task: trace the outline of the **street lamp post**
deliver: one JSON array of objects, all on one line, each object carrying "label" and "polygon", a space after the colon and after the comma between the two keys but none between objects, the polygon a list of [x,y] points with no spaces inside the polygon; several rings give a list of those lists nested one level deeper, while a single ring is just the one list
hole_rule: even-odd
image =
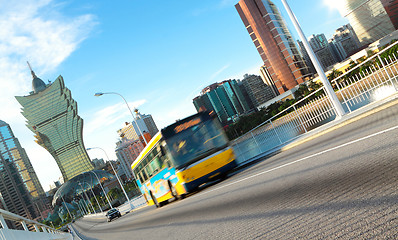
[{"label": "street lamp post", "polygon": [[[79,209],[80,213],[81,214],[85,215],[85,213],[80,205],[79,201],[77,201],[77,205]],[[75,199],[75,201],[76,201],[76,200]]]},{"label": "street lamp post", "polygon": [[113,207],[103,187],[100,181],[100,180],[97,175],[94,171],[90,171],[90,173],[93,173],[95,177],[96,177],[101,188],[105,196],[110,207],[110,208],[114,208]]},{"label": "street lamp post", "polygon": [[87,194],[84,189],[84,188],[80,182],[78,183],[81,187],[83,192],[83,195],[85,195],[89,203],[90,204],[94,214],[96,213],[94,208]]},{"label": "street lamp post", "polygon": [[96,200],[98,206],[99,206],[101,213],[103,213],[103,211],[94,193],[91,185],[86,182],[83,183],[87,183],[85,184],[89,185],[91,191],[95,200]]},{"label": "street lamp post", "polygon": [[131,110],[125,98],[120,94],[116,92],[108,92],[104,93],[102,92],[98,92],[100,93],[95,93],[95,95],[93,95],[98,97],[101,96],[105,94],[114,94],[119,96],[123,99],[127,106],[129,111],[133,118],[133,120],[135,123],[139,132],[139,133],[142,137],[146,145],[148,144],[136,120],[134,115]]},{"label": "street lamp post", "polygon": [[[89,214],[89,210],[88,212],[86,205],[85,207],[85,204],[80,201],[81,199],[78,200],[78,205],[82,208],[83,212],[82,210],[83,215],[88,215]],[[84,198],[83,201],[84,203]]]},{"label": "street lamp post", "polygon": [[107,158],[107,160],[108,160],[113,171],[114,172],[117,179],[127,200],[129,204],[130,208],[130,210],[132,209],[131,205],[130,200],[123,186],[123,185],[120,180],[118,175],[113,166],[112,163],[109,158],[107,154],[104,149],[103,149],[99,147],[91,147],[93,148],[88,148],[85,150],[99,149],[103,151]]},{"label": "street lamp post", "polygon": [[68,212],[71,219],[72,221],[73,218],[70,212],[68,207],[65,202],[63,196],[61,195],[62,200],[67,210],[67,212]]},{"label": "street lamp post", "polygon": [[286,0],[281,0],[292,22],[302,41],[304,45],[304,46],[308,53],[321,80],[325,87],[326,94],[329,96],[331,101],[333,105],[336,110],[337,117],[340,118],[345,114],[343,107],[338,99],[325,74],[318,60],[309,44],[307,39],[304,34],[299,24],[297,19],[291,9]]},{"label": "street lamp post", "polygon": [[[82,213],[84,215],[88,215],[90,211],[88,208],[87,204],[84,199],[84,196],[83,196],[76,197],[75,200],[77,200],[77,203],[79,207],[83,210]],[[77,187],[80,185],[77,185],[74,190],[75,194],[77,191]],[[80,201],[83,200],[83,203]]]}]

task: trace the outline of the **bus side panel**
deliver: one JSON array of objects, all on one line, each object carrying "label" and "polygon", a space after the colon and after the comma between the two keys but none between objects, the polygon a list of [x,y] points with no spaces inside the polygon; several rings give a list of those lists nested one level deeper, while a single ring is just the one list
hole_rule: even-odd
[{"label": "bus side panel", "polygon": [[136,180],[138,187],[140,190],[145,199],[148,204],[149,205],[153,205],[153,201],[152,201],[147,188],[143,185],[141,183],[137,178]]},{"label": "bus side panel", "polygon": [[140,183],[140,189],[147,199],[149,205],[153,205],[153,201],[150,195],[149,191],[151,191],[154,196],[157,200],[158,202],[162,202],[172,198],[173,197],[171,193],[168,183],[169,180],[173,186],[176,186],[178,182],[178,179],[175,173],[175,169],[173,168],[169,169],[165,168],[153,176],[152,176],[150,180],[146,182],[142,185]]}]

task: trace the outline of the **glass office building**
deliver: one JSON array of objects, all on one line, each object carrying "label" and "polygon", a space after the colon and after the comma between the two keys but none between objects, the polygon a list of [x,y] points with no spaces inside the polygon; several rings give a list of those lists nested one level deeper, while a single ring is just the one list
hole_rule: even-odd
[{"label": "glass office building", "polygon": [[217,116],[221,123],[225,124],[229,121],[232,120],[240,115],[253,109],[250,100],[245,97],[238,82],[235,80],[227,80],[220,83],[216,83],[209,86],[203,89],[200,96],[198,96],[193,99],[193,103],[195,107],[198,112],[206,110],[210,112],[214,112]]},{"label": "glass office building", "polygon": [[93,166],[85,149],[82,136],[83,121],[78,114],[77,109],[77,104],[72,98],[70,90],[66,88],[62,76],[60,76],[52,83],[47,85],[32,72],[33,80],[32,82],[33,90],[28,96],[17,96],[16,98],[23,108],[22,114],[27,120],[27,127],[35,134],[36,142],[43,147],[52,155],[59,167],[65,182],[80,174],[80,173],[93,170]]},{"label": "glass office building", "polygon": [[[9,125],[5,122],[0,120],[0,154],[4,160],[9,164],[8,168],[10,172],[14,171],[16,172],[11,174],[18,174],[20,179],[20,183],[15,183],[21,186],[17,186],[24,196],[25,192],[22,188],[25,188],[32,201],[32,203],[37,210],[37,212],[44,216],[51,208],[47,199],[44,191],[39,181],[35,171],[25,151],[21,146],[18,140],[14,135]],[[33,217],[38,217],[38,215],[30,215]],[[5,205],[10,205],[10,202]],[[16,177],[10,178],[12,179]]]},{"label": "glass office building", "polygon": [[345,17],[347,17],[362,46],[372,43],[396,30],[398,26],[398,18],[397,14],[398,0],[345,0],[339,9],[341,14]]}]

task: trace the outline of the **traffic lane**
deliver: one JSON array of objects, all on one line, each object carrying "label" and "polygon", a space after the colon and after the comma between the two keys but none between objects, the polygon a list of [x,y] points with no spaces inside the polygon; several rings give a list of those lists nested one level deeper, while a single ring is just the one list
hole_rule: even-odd
[{"label": "traffic lane", "polygon": [[82,218],[76,221],[75,221],[74,225],[78,230],[80,232],[84,234],[88,232],[92,231],[93,227],[98,228],[106,230],[104,231],[114,230],[116,224],[117,225],[130,224],[129,222],[131,217],[143,214],[145,214],[152,211],[157,208],[154,206],[147,206],[149,207],[145,207],[137,209],[127,214],[122,214],[122,217],[113,219],[111,222],[108,222],[106,217],[105,216],[101,217],[88,217]]},{"label": "traffic lane", "polygon": [[[188,239],[201,238],[205,236],[215,236],[226,239],[236,236],[251,238],[258,236],[284,236],[288,238],[299,236],[306,237],[308,233],[317,236],[337,236],[346,232],[347,226],[357,231],[348,231],[352,236],[361,236],[357,233],[365,234],[369,229],[373,232],[385,227],[384,234],[389,236],[391,228],[386,218],[390,217],[389,212],[396,211],[396,161],[391,161],[396,154],[396,143],[389,143],[384,140],[397,138],[397,133],[393,132],[351,146],[343,151],[326,153],[321,156],[314,157],[311,162],[305,161],[263,174],[260,172],[270,170],[257,168],[257,176],[249,179],[243,179],[235,176],[220,184],[209,188],[189,198],[153,211],[145,216],[136,215],[130,225],[118,226],[117,231],[121,237],[126,236],[122,232],[133,234],[138,238],[144,236],[150,239],[167,236],[179,239]],[[361,226],[361,222],[369,222],[370,225]],[[317,231],[319,224],[323,225],[322,231]],[[367,218],[361,221],[363,217]]]},{"label": "traffic lane", "polygon": [[[361,227],[361,222],[373,221],[377,223],[383,222],[385,213],[391,208],[396,212],[396,174],[397,166],[390,162],[396,154],[397,144],[386,144],[360,143],[341,153],[336,157],[332,152],[312,160],[319,165],[310,169],[302,162],[283,170],[284,174],[274,172],[259,176],[248,180],[251,184],[246,184],[239,189],[227,192],[223,189],[212,190],[212,196],[193,202],[189,202],[191,206],[198,206],[190,211],[183,209],[179,213],[185,220],[196,213],[207,216],[207,221],[214,213],[213,222],[227,222],[242,219],[276,217],[275,222],[287,222],[291,220],[297,224],[296,220],[303,220],[307,224],[313,224],[313,228],[307,228],[303,237],[313,232],[318,223],[323,223],[325,232],[330,232],[331,236],[335,234],[343,234],[344,226],[354,226],[358,230],[352,232],[352,236],[361,236],[358,232],[366,234],[368,230],[377,231],[378,226],[374,224],[370,226]],[[379,137],[374,141],[385,143],[384,139],[397,138],[396,133],[389,136]],[[229,209],[244,209],[239,213],[228,218]],[[339,158],[333,164],[329,164],[329,159]],[[229,231],[240,228],[228,226]],[[325,166],[321,166],[324,159],[328,160]],[[294,230],[291,235],[285,235],[290,238],[294,237]],[[366,216],[364,219],[350,216],[361,216]],[[298,218],[286,219],[292,215]],[[277,224],[279,230],[281,230],[281,224]],[[275,221],[268,221],[269,226]],[[332,230],[340,228],[341,232]],[[216,219],[218,215],[225,217]],[[367,152],[364,150],[374,147]],[[309,218],[308,214],[315,215]],[[200,223],[194,220],[193,224]],[[326,171],[320,175],[320,171]],[[197,197],[193,196],[190,201]],[[325,221],[324,217],[330,219]],[[292,230],[298,228],[293,226]],[[266,213],[261,213],[263,209]]]}]

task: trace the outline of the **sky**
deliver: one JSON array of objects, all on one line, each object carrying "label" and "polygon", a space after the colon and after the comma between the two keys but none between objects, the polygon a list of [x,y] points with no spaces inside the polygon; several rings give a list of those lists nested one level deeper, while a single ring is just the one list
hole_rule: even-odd
[{"label": "sky", "polygon": [[[73,99],[78,103],[78,114],[84,119],[83,136],[85,147],[102,147],[112,159],[116,159],[114,151],[118,137],[116,131],[132,118],[122,98],[116,95],[93,96],[97,92],[117,92],[127,100],[131,108],[138,108],[140,113],[152,115],[159,129],[196,112],[191,100],[207,85],[229,79],[241,79],[245,73],[258,74],[262,62],[234,6],[239,0],[163,1],[159,0],[151,1],[125,0],[110,1],[102,0],[0,0],[0,119],[8,123],[26,151],[44,189],[49,191],[49,186],[61,176],[59,169],[54,160],[46,150],[35,143],[33,134],[25,125],[25,120],[21,113],[21,107],[14,97],[28,95],[31,90],[32,79],[26,61],[29,61],[37,76],[46,82],[55,80],[59,75],[63,76],[66,87],[71,90]],[[334,5],[340,1],[320,0],[288,1],[307,37],[313,34],[324,33],[329,39],[337,28],[349,22],[341,17]],[[280,0],[273,0],[281,11],[294,37],[298,39]],[[100,150],[92,150],[88,152],[91,158],[106,158]]]}]

